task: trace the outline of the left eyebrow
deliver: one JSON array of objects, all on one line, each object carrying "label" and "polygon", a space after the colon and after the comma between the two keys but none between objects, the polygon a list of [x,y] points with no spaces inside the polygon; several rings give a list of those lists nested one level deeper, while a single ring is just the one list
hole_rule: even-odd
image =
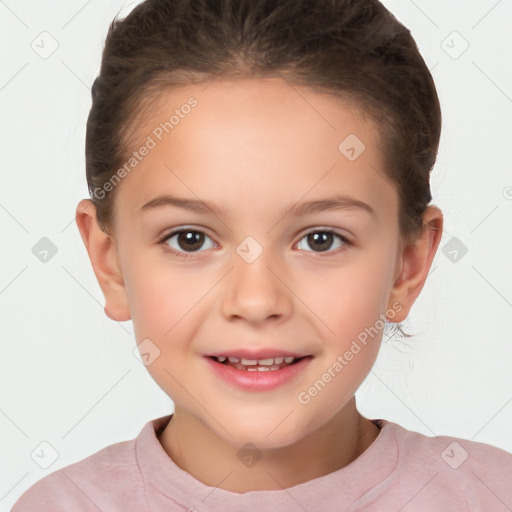
[{"label": "left eyebrow", "polygon": [[[346,196],[337,196],[335,197],[299,203],[290,207],[283,212],[282,217],[290,214],[293,216],[300,216],[335,209],[356,209],[370,214],[375,217],[377,217],[376,213],[372,207],[366,203],[357,199]],[[212,212],[220,216],[224,215],[223,209],[216,205],[205,201],[177,197],[168,195],[156,197],[144,204],[140,209],[142,212],[165,206],[169,206],[202,213]]]},{"label": "left eyebrow", "polygon": [[218,215],[223,215],[223,210],[214,204],[203,201],[177,197],[168,195],[159,196],[152,199],[143,205],[140,209],[143,212],[158,208],[165,206],[169,206],[184,209],[201,213],[207,213],[210,211]]}]

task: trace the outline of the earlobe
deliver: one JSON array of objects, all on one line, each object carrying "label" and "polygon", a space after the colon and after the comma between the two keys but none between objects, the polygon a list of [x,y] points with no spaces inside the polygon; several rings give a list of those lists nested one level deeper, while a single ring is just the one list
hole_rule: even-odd
[{"label": "earlobe", "polygon": [[105,314],[114,321],[126,321],[131,319],[123,276],[118,267],[116,246],[112,238],[99,227],[96,216],[96,208],[93,202],[87,198],[78,202],[75,219],[83,241],[88,253],[94,272],[105,298]]},{"label": "earlobe", "polygon": [[395,281],[389,298],[388,307],[397,302],[402,305],[401,311],[393,318],[393,322],[402,322],[407,317],[412,306],[419,295],[426,281],[433,260],[441,240],[443,228],[443,215],[441,210],[434,206],[429,206],[425,211],[423,218],[423,228],[419,236],[410,244],[403,249],[401,256],[401,271]]}]

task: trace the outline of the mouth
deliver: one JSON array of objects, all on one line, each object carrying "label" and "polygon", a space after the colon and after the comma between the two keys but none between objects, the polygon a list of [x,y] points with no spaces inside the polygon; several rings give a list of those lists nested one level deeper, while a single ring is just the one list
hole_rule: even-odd
[{"label": "mouth", "polygon": [[271,357],[267,357],[258,359],[250,359],[233,356],[215,356],[206,356],[215,362],[222,365],[229,366],[236,369],[249,372],[254,371],[260,372],[281,370],[290,366],[292,366],[304,359],[312,358],[313,356],[309,355],[305,356],[299,356],[283,355]]},{"label": "mouth", "polygon": [[314,356],[290,352],[274,348],[261,348],[255,349],[241,348],[234,350],[228,350],[223,353],[219,352],[215,353],[205,354],[204,358],[215,376],[231,386],[247,392],[259,392],[272,391],[282,386],[291,385],[305,374]]}]

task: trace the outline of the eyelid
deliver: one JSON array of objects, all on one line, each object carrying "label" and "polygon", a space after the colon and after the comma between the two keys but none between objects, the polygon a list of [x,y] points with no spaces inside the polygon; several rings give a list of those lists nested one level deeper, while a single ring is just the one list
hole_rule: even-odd
[{"label": "eyelid", "polygon": [[[191,231],[196,231],[208,236],[215,241],[214,238],[207,229],[201,227],[190,225],[185,225],[172,228],[167,230],[157,238],[157,243],[160,243],[172,236],[188,230]],[[304,230],[299,233],[300,236],[299,241],[305,236],[313,233],[322,232],[331,232],[353,244],[355,243],[350,235],[340,231],[336,228],[325,226],[314,226]]]},{"label": "eyelid", "polygon": [[182,225],[184,226],[179,226],[165,230],[163,234],[157,237],[157,244],[173,236],[182,232],[192,231],[201,233],[209,237],[213,240],[214,238],[206,228],[196,226],[192,225]]},{"label": "eyelid", "polygon": [[349,243],[354,244],[353,238],[345,231],[337,228],[326,226],[315,226],[314,228],[309,228],[301,233],[301,240],[305,236],[313,233],[322,232],[330,232],[348,241]]}]

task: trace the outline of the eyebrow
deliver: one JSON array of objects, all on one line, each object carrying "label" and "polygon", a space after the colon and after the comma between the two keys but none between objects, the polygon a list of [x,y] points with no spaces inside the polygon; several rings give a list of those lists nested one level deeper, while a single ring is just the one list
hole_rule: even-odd
[{"label": "eyebrow", "polygon": [[[290,214],[293,216],[300,216],[335,209],[356,209],[370,214],[375,217],[377,216],[373,208],[366,203],[357,199],[346,196],[338,196],[330,198],[306,202],[298,203],[290,207],[283,212],[283,216]],[[209,202],[185,198],[181,198],[169,195],[162,195],[154,198],[143,205],[140,209],[142,213],[166,206],[184,209],[200,213],[206,213],[211,212],[219,216],[223,216],[225,212],[222,208]]]}]

